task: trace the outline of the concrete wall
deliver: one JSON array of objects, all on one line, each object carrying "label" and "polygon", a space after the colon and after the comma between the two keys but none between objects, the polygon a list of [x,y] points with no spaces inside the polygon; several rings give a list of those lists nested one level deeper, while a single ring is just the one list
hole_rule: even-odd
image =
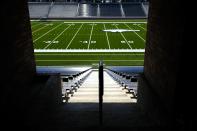
[{"label": "concrete wall", "polygon": [[33,48],[31,32],[27,2],[26,4],[26,0],[22,0],[18,1],[4,1],[2,5],[1,12],[2,13],[1,17],[1,21],[3,26],[1,29],[2,33],[1,44],[1,62],[2,60],[1,69],[1,97],[1,105],[3,111],[1,115],[5,122],[8,121],[16,121],[14,120],[22,121],[22,116],[19,118],[19,114],[23,112],[25,101],[26,92],[28,83],[30,84],[36,72],[34,57],[33,52]]},{"label": "concrete wall", "polygon": [[26,105],[27,107],[24,113],[23,112],[24,117],[24,121],[22,124],[22,126],[29,129],[33,129],[38,130],[40,126],[41,127],[45,129],[51,127],[49,126],[55,124],[53,123],[47,124],[48,120],[51,121],[52,118],[49,118],[49,116],[53,115],[55,116],[57,112],[57,108],[62,104],[62,100],[61,83],[61,79],[59,74],[55,74],[48,76],[50,75],[44,74],[36,76],[33,83],[30,87],[32,88],[31,92],[28,95],[30,96],[28,100],[28,104]]},{"label": "concrete wall", "polygon": [[[6,2],[3,7],[1,12],[3,12],[2,17],[3,27],[2,31],[3,36],[1,40],[3,40],[2,44],[3,48],[4,55],[3,56],[3,68],[6,76],[5,79],[11,79],[7,77],[11,77],[13,81],[21,84],[25,84],[30,82],[36,71],[34,58],[31,31],[29,16],[27,2],[26,4],[26,0],[22,0],[17,2],[13,1],[12,3]],[[20,80],[22,79],[23,81]]]},{"label": "concrete wall", "polygon": [[[36,74],[36,67],[33,48],[32,37],[29,15],[28,8],[26,0],[21,0],[19,1],[4,1],[1,10],[0,8],[1,16],[1,22],[3,22],[1,30],[2,31],[1,46],[1,75],[0,98],[0,104],[1,108],[0,111],[1,121],[1,125],[5,125],[6,131],[10,128],[21,129],[25,127],[24,124],[25,124],[37,121],[44,112],[55,109],[57,105],[61,104],[61,88],[60,75],[58,74],[51,76],[44,76]],[[35,116],[33,118],[30,116]]]},{"label": "concrete wall", "polygon": [[[35,61],[34,60],[33,48],[31,32],[29,17],[28,8],[26,0],[22,0],[18,1],[3,1],[2,6],[0,10],[1,14],[1,25],[2,23],[1,32],[1,43],[0,41],[1,47],[1,75],[0,98],[0,106],[2,107],[0,110],[1,120],[7,124],[12,123],[17,124],[23,121],[23,113],[27,102],[25,98],[29,96],[28,94],[31,90],[28,85],[32,82],[32,80],[36,73]],[[3,122],[2,125],[6,125]]]},{"label": "concrete wall", "polygon": [[150,13],[148,20],[148,27],[145,57],[144,69],[144,73],[146,78],[152,87],[159,96],[162,101],[169,111],[173,104],[173,98],[177,80],[177,75],[179,63],[179,59],[181,52],[183,32],[184,28],[180,11],[180,6],[178,0],[164,0],[160,1],[156,0],[152,0],[150,3],[149,13]]},{"label": "concrete wall", "polygon": [[[149,7],[149,11],[147,31],[147,39],[145,51],[144,69],[144,73],[139,82],[139,92],[138,102],[144,109],[148,111],[151,116],[157,118],[160,124],[166,122],[172,124],[175,126],[187,128],[189,129],[192,124],[192,122],[195,118],[194,103],[194,99],[191,98],[193,90],[191,83],[193,83],[190,72],[193,72],[192,68],[187,60],[191,57],[192,52],[191,48],[192,46],[188,40],[192,38],[186,34],[190,31],[186,31],[186,18],[185,11],[183,7],[183,2],[176,0],[150,0]],[[191,108],[188,112],[188,108]]]}]

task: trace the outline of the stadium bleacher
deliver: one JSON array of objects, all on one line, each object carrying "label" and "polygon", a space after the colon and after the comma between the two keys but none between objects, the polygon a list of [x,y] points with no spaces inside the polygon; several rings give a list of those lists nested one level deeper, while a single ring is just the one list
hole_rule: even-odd
[{"label": "stadium bleacher", "polygon": [[132,93],[133,95],[133,97],[137,97],[138,80],[138,75],[136,74],[131,74],[120,72],[119,72],[106,68],[106,70],[105,70],[118,84],[124,88],[121,89],[125,89],[129,92],[127,93]]},{"label": "stadium bleacher", "polygon": [[75,17],[77,15],[77,11],[78,5],[77,3],[67,3],[61,2],[63,3],[54,3],[50,11],[48,18],[60,18]]},{"label": "stadium bleacher", "polygon": [[83,3],[79,5],[79,11],[78,9],[79,13],[78,16],[82,17],[86,17],[97,16],[98,14],[98,5],[96,4],[89,4]]},{"label": "stadium bleacher", "polygon": [[118,18],[116,17],[125,18],[147,18],[148,10],[148,2],[143,2],[145,3],[139,2],[135,2],[115,3],[92,3],[68,2],[29,2],[29,8],[30,18],[34,19],[47,18],[51,19],[56,18],[78,18],[76,17],[83,18],[87,17],[90,18],[105,18],[109,17],[111,18],[113,17]]},{"label": "stadium bleacher", "polygon": [[100,4],[100,16],[102,17],[109,16],[107,17],[112,16],[110,17],[122,16],[120,8],[120,4]]},{"label": "stadium bleacher", "polygon": [[29,10],[30,18],[43,18],[48,17],[48,15],[47,17],[48,13],[51,3],[49,2],[44,3],[46,2],[39,3],[41,2],[37,3],[29,3]]},{"label": "stadium bleacher", "polygon": [[80,89],[80,86],[89,75],[92,71],[93,70],[89,69],[84,71],[83,71],[73,75],[62,75],[61,78],[62,92],[63,102],[68,102],[68,100],[72,95],[73,97],[74,92],[76,92],[79,87]]},{"label": "stadium bleacher", "polygon": [[124,11],[126,17],[146,17],[146,15],[142,7],[141,3],[130,3],[132,4],[128,3],[130,4],[126,3],[128,4],[125,3],[123,4],[122,4]]}]

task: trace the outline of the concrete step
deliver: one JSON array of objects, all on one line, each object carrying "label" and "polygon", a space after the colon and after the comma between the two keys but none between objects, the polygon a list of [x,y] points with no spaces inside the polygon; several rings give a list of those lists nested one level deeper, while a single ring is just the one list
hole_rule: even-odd
[{"label": "concrete step", "polygon": [[122,88],[106,73],[104,73],[104,83],[105,89],[104,87],[103,106],[103,124],[104,125],[100,126],[99,121],[99,116],[98,83],[98,71],[93,71],[84,82],[80,88],[74,94],[69,100],[68,102],[62,105],[56,109],[48,111],[46,109],[41,113],[39,113],[39,119],[35,118],[34,122],[28,123],[30,126],[30,128],[35,127],[35,125],[45,125],[43,131],[47,127],[53,130],[74,130],[78,128],[81,129],[90,129],[94,130],[97,128],[108,129],[108,128],[125,130],[126,129],[134,130],[137,127],[143,127],[145,131],[148,127],[155,126],[155,121],[152,119],[144,112],[138,107],[137,99],[132,98],[132,94],[126,94],[126,90],[122,90]]},{"label": "concrete step", "polygon": [[[70,97],[69,103],[94,103],[94,102],[98,103],[99,88],[98,87],[98,71],[93,71],[84,82],[78,90],[74,94],[72,97]],[[123,90],[122,89],[105,71],[104,73],[104,91],[103,102],[106,103],[133,103],[137,101],[136,99],[131,99],[131,96],[127,95],[125,91]]]}]

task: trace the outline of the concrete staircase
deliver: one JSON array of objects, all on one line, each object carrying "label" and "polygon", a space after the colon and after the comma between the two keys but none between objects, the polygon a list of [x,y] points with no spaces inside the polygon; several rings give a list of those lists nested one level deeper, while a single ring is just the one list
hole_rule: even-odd
[{"label": "concrete staircase", "polygon": [[79,89],[74,93],[73,97],[70,98],[68,102],[62,105],[46,111],[35,120],[35,123],[31,122],[29,128],[40,130],[56,130],[79,129],[83,128],[87,129],[99,129],[99,130],[112,128],[115,129],[119,128],[123,129],[127,129],[129,128],[133,130],[143,129],[147,129],[147,127],[154,127],[156,122],[149,117],[138,107],[137,100],[131,97],[123,90],[121,88],[105,71],[104,74],[104,86],[103,109],[103,125],[99,125],[99,121],[98,86],[98,71],[96,70],[90,74]]},{"label": "concrete staircase", "polygon": [[105,71],[104,73],[104,91],[103,102],[106,103],[133,103],[137,102],[137,100],[133,98],[131,99],[129,95],[127,95],[125,91],[122,90],[122,86],[121,88],[120,85],[115,82]]},{"label": "concrete staircase", "polygon": [[[78,90],[78,91],[74,93],[74,95],[69,101],[69,103],[98,103],[98,89],[99,91],[98,84],[98,71],[93,71],[89,76],[85,82],[83,84]],[[103,102],[106,103],[129,103],[136,102],[136,99],[131,99],[120,87],[105,71],[104,73],[104,91]]]},{"label": "concrete staircase", "polygon": [[82,85],[77,91],[77,92],[74,93],[73,97],[70,98],[69,103],[96,103],[100,102],[98,100],[98,71],[93,71],[88,77]]},{"label": "concrete staircase", "polygon": [[58,111],[58,116],[56,113],[55,118],[56,122],[59,121],[59,123],[64,123],[63,127],[64,126],[68,125],[71,129],[74,128],[92,128],[90,127],[103,128],[120,128],[137,127],[141,127],[154,124],[154,122],[147,117],[145,113],[141,111],[137,104],[137,100],[129,96],[105,71],[104,73],[104,85],[103,108],[103,126],[99,125],[99,107],[98,102],[99,104],[98,95],[98,71],[93,71],[79,89],[74,94],[66,104]]}]

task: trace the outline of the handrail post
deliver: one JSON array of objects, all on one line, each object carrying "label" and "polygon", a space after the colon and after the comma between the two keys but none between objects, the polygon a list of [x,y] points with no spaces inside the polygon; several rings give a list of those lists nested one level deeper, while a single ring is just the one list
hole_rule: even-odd
[{"label": "handrail post", "polygon": [[101,126],[103,123],[103,99],[104,89],[104,85],[103,70],[103,63],[101,60],[99,63],[99,121]]}]

